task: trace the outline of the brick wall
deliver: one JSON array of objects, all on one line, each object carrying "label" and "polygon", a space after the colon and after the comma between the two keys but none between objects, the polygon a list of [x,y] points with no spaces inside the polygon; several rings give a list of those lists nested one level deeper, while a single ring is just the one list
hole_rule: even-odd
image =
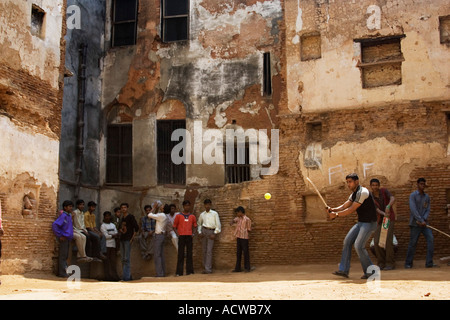
[{"label": "brick wall", "polygon": [[[60,1],[62,16],[62,34],[60,39],[56,39],[60,46],[55,49],[60,51],[59,63],[50,56],[46,62],[46,73],[58,78],[58,87],[56,88],[47,80],[31,74],[27,69],[32,62],[19,60],[22,64],[4,59],[0,65],[0,117],[7,117],[11,126],[4,130],[0,148],[10,147],[5,154],[10,157],[8,164],[1,167],[0,194],[4,233],[2,240],[2,273],[50,272],[54,270],[55,248],[55,240],[51,226],[57,215],[57,185],[58,177],[53,168],[42,169],[43,162],[57,160],[58,154],[57,150],[38,145],[32,145],[23,137],[46,136],[38,141],[52,144],[59,140],[61,128],[61,112],[63,93],[65,63],[65,45],[64,36],[66,32],[65,20],[66,0]],[[20,50],[36,50],[29,34],[29,29],[23,27],[15,15],[28,13],[16,11],[28,7],[24,6],[12,6],[5,10],[6,21],[26,36],[13,38],[14,33],[4,33],[1,38],[6,40],[5,50],[16,57],[20,56]],[[31,195],[34,206],[32,210],[24,210],[24,195]],[[6,45],[11,41],[17,41],[21,48],[16,53],[17,49]],[[59,66],[56,70],[53,66]],[[42,150],[52,150],[47,152]]]},{"label": "brick wall", "polygon": [[[382,136],[400,143],[437,141],[446,144],[445,117],[440,109],[445,103],[437,103],[409,104],[369,109],[338,111],[321,114],[308,114],[301,116],[290,116],[280,117],[280,168],[277,175],[264,177],[260,180],[216,188],[198,188],[199,194],[196,201],[197,215],[203,210],[202,202],[206,198],[212,199],[214,208],[220,213],[223,229],[215,248],[215,266],[234,267],[236,242],[232,234],[234,228],[228,225],[234,216],[232,209],[240,205],[244,206],[253,222],[253,230],[251,234],[250,247],[252,264],[338,263],[342,250],[342,243],[346,234],[356,221],[356,215],[328,222],[324,212],[323,221],[307,222],[303,196],[310,194],[305,185],[305,179],[301,174],[298,154],[307,142],[307,123],[315,119],[322,119],[325,132],[323,142],[329,146],[340,141],[365,141]],[[428,187],[426,191],[431,196],[431,206],[430,225],[447,232],[449,224],[446,207],[450,200],[446,197],[450,184],[450,166],[447,158],[442,158],[425,167],[417,167],[412,170],[406,183],[398,185],[380,176],[381,184],[389,189],[397,199],[396,207],[398,218],[395,234],[399,242],[397,257],[397,267],[403,266],[409,239],[409,210],[408,201],[410,193],[416,189],[416,179],[422,176],[426,178]],[[343,203],[348,197],[350,193],[343,180],[342,184],[334,185],[326,188],[325,195],[326,201],[333,206]],[[450,254],[447,237],[434,232],[435,240],[435,260]],[[423,236],[419,241],[415,259],[425,259],[426,245]],[[195,250],[196,261],[200,267],[200,241]],[[355,119],[360,119],[361,130],[354,130]],[[272,195],[271,200],[265,200],[263,195],[269,191]],[[368,180],[361,183],[368,187]],[[350,120],[352,130],[347,129]],[[327,128],[333,128],[332,135]],[[357,260],[356,251],[352,257]],[[396,125],[397,121],[401,122],[400,126]],[[394,123],[396,130],[392,130]],[[376,258],[372,256],[374,263]]]}]

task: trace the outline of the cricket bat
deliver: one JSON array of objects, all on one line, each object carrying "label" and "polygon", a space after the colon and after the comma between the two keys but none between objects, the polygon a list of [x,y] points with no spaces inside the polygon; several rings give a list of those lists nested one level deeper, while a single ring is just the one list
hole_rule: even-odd
[{"label": "cricket bat", "polygon": [[386,242],[389,228],[390,224],[390,220],[389,217],[385,216],[382,222],[380,234],[379,241],[378,245],[383,248],[386,249]]}]

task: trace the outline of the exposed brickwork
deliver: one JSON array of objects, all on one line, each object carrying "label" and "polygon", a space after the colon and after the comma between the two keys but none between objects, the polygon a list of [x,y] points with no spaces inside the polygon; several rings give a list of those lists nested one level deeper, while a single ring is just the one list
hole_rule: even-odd
[{"label": "exposed brickwork", "polygon": [[[233,208],[242,205],[248,210],[248,215],[254,223],[250,241],[251,259],[253,264],[286,264],[339,262],[344,237],[356,220],[355,216],[347,217],[333,221],[327,221],[325,211],[323,215],[323,222],[307,223],[303,196],[310,193],[305,186],[305,177],[301,176],[299,167],[298,154],[307,141],[306,125],[312,120],[321,119],[327,136],[324,140],[328,145],[340,140],[348,141],[355,140],[363,142],[382,135],[399,143],[405,143],[415,141],[438,141],[445,142],[445,115],[441,111],[442,103],[425,103],[414,105],[404,105],[356,110],[340,111],[321,114],[306,114],[302,116],[280,117],[280,169],[277,175],[265,177],[261,180],[213,189],[200,189],[196,204],[200,214],[204,198],[211,198],[215,208],[220,214],[223,225],[223,231],[215,248],[215,261],[218,266],[233,266],[236,246],[229,223],[233,217]],[[397,261],[399,267],[403,265],[409,239],[409,210],[408,201],[410,193],[415,190],[416,180],[421,176],[427,178],[428,192],[431,198],[431,214],[429,224],[447,232],[449,223],[446,208],[448,202],[447,195],[450,184],[450,166],[446,164],[431,164],[426,167],[418,167],[413,170],[407,183],[398,185],[393,181],[388,182],[384,177],[379,177],[383,186],[387,187],[397,199],[396,207],[398,218],[395,234],[399,242]],[[343,180],[342,184],[328,187],[325,192],[325,200],[332,206],[341,205],[348,197],[350,193]],[[448,239],[435,232],[435,259],[449,254]],[[420,239],[415,259],[424,259],[426,252],[426,242]],[[390,124],[394,125],[397,117],[402,119],[404,125],[393,133],[390,129]],[[363,119],[360,123],[365,128],[357,133],[354,129],[355,119]],[[418,128],[427,123],[434,123],[425,134]],[[272,195],[271,200],[265,200],[263,194],[269,191]],[[368,180],[361,179],[361,183],[368,188]],[[200,257],[200,242],[195,254]],[[394,120],[387,121],[392,116]],[[357,259],[355,251],[353,257]]]},{"label": "exposed brickwork", "polygon": [[[50,50],[45,54],[46,78],[32,74],[33,57],[22,57],[18,51],[23,50],[38,51],[34,46],[28,29],[23,26],[18,16],[23,17],[27,4],[12,6],[5,13],[6,21],[25,34],[15,39],[10,38],[13,33],[2,33],[2,41],[6,41],[5,49],[10,55],[13,51],[21,63],[3,58],[0,64],[0,116],[9,118],[11,126],[4,133],[3,140],[10,148],[6,154],[11,157],[9,166],[1,168],[5,175],[0,180],[0,196],[5,234],[2,238],[2,273],[51,272],[54,268],[55,242],[51,226],[56,217],[57,209],[57,170],[41,168],[42,162],[55,160],[58,155],[57,150],[47,154],[39,154],[49,149],[43,146],[27,145],[26,137],[42,135],[46,137],[35,141],[59,141],[61,129],[61,113],[63,94],[65,63],[65,45],[64,36],[66,32],[65,20],[66,0],[57,1],[61,7],[62,19],[62,31],[61,38],[56,40],[55,50],[60,52],[59,61],[55,60],[55,55]],[[30,210],[24,210],[24,195],[31,195],[34,207]],[[8,41],[17,41],[20,48],[6,46]],[[36,164],[26,168],[20,164],[23,157],[23,164],[31,160]],[[40,41],[39,45],[50,47],[50,41]],[[57,87],[48,80],[58,78]],[[55,186],[48,186],[47,181],[53,181]],[[52,36],[49,28],[46,38]]]}]

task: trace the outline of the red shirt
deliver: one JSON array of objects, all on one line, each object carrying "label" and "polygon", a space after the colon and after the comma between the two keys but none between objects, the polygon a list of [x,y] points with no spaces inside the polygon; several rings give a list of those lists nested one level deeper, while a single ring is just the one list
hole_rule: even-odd
[{"label": "red shirt", "polygon": [[187,215],[183,213],[180,213],[176,215],[173,225],[173,227],[177,229],[178,235],[192,235],[192,233],[193,227],[197,229],[197,223],[195,215],[191,214]]}]

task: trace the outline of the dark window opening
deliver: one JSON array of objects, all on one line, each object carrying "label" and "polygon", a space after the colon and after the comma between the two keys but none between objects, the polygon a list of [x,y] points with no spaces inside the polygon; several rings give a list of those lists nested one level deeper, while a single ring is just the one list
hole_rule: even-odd
[{"label": "dark window opening", "polygon": [[45,12],[44,10],[35,5],[32,5],[31,18],[31,34],[38,37],[43,37],[43,26],[44,22]]},{"label": "dark window opening", "polygon": [[[233,149],[233,155],[226,155],[227,162],[226,160],[225,168],[226,182],[229,183],[240,183],[246,181],[250,181],[251,179],[250,154],[249,144],[247,142],[244,147],[239,147],[237,143],[235,143]],[[239,152],[244,152],[245,157],[244,161],[238,161],[240,154]],[[233,158],[232,164],[231,162],[230,164],[228,160],[229,158]],[[224,146],[225,152],[231,152]]]},{"label": "dark window opening", "polygon": [[314,142],[318,142],[322,141],[322,123],[320,122],[313,122],[311,123],[307,123],[307,137],[308,141]]},{"label": "dark window opening", "polygon": [[158,184],[168,184],[185,185],[186,179],[186,168],[185,161],[179,164],[175,164],[172,160],[171,156],[172,150],[181,141],[171,141],[172,132],[177,129],[186,129],[186,120],[157,120],[157,174]]},{"label": "dark window opening", "polygon": [[133,172],[132,167],[132,124],[121,124],[119,125],[108,125],[107,130],[107,150],[106,173],[106,182],[110,184],[132,184],[132,176]]},{"label": "dark window opening", "polygon": [[113,6],[112,39],[112,47],[121,46],[134,45],[136,44],[137,26],[138,0],[114,0]]},{"label": "dark window opening", "polygon": [[264,53],[263,58],[263,91],[264,95],[269,96],[272,94],[271,72],[271,64],[270,53],[266,52],[268,53]]},{"label": "dark window opening", "polygon": [[161,4],[162,14],[162,26],[161,24],[162,32],[162,38],[163,42],[172,42],[179,41],[188,40],[189,32],[189,0],[162,0]]},{"label": "dark window opening", "polygon": [[450,15],[446,16],[443,16],[439,17],[439,24],[440,42],[441,44],[445,44],[448,46],[450,46]]}]

